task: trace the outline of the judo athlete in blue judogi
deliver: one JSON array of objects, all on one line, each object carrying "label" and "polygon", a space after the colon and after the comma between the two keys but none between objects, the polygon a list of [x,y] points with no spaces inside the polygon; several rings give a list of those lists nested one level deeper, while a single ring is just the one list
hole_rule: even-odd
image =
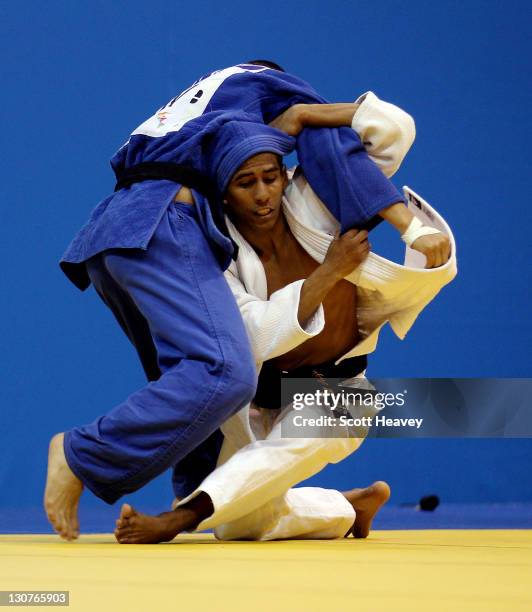
[{"label": "judo athlete in blue judogi", "polygon": [[[266,124],[295,103],[321,103],[325,102],[307,83],[286,73],[256,65],[240,65],[212,73],[183,92],[136,129],[110,162],[117,177],[116,191],[100,203],[70,245],[60,264],[66,275],[82,291],[92,283],[136,349],[150,383],[92,423],[55,436],[51,441],[45,503],[48,518],[61,536],[70,540],[79,534],[77,508],[83,485],[109,504],[140,487],[196,451],[196,458],[220,442],[217,431],[221,423],[253,399],[256,382],[255,368],[241,318],[223,275],[235,250],[224,223],[220,203],[209,184],[204,152],[213,136],[222,124],[241,115]],[[343,231],[366,223],[382,210],[404,199],[370,159],[355,132],[349,128],[304,130],[283,153],[295,146],[302,169],[314,190],[340,222]],[[195,205],[188,215],[173,204],[182,186],[190,187]]]}]

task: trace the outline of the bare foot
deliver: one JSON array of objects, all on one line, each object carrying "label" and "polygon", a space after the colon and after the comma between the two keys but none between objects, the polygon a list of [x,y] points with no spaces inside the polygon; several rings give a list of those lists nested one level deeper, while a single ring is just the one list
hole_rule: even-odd
[{"label": "bare foot", "polygon": [[128,544],[156,543],[170,541],[183,529],[178,513],[174,511],[163,513],[157,516],[153,516],[141,513],[128,504],[123,504],[121,510],[120,517],[116,522],[115,537],[119,543]]},{"label": "bare foot", "polygon": [[44,505],[47,516],[51,524],[61,537],[68,540],[76,539],[79,535],[78,505],[83,488],[82,482],[73,474],[66,460],[63,447],[64,433],[59,433],[52,437],[49,447],[47,480],[44,497]]},{"label": "bare foot", "polygon": [[372,521],[377,512],[388,500],[391,493],[389,485],[383,481],[377,481],[370,486],[364,489],[354,489],[342,493],[352,505],[356,513],[356,518],[353,526],[346,536],[346,537],[352,532],[355,538],[366,538],[370,532]]},{"label": "bare foot", "polygon": [[124,544],[132,544],[155,543],[171,541],[182,531],[193,529],[203,520],[212,514],[214,510],[210,496],[202,492],[186,504],[171,511],[154,516],[141,513],[128,504],[123,504],[119,518],[116,522],[115,536],[118,542]]}]

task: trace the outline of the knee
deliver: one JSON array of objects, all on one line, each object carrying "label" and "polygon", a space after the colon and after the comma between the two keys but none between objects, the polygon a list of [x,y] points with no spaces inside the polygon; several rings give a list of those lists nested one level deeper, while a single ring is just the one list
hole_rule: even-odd
[{"label": "knee", "polygon": [[[193,361],[186,364],[194,367],[194,373],[187,368],[188,379],[194,379],[205,404],[216,407],[212,417],[220,424],[250,403],[255,395],[257,379],[256,369],[253,363],[237,362],[231,359],[225,359],[220,356],[214,360],[206,362]],[[179,389],[182,384],[181,377],[176,377],[172,384]]]},{"label": "knee", "polygon": [[344,459],[357,449],[362,441],[362,439],[352,438],[288,438],[284,440],[289,446],[289,451],[295,455],[313,457],[324,465],[331,463],[337,463]]},{"label": "knee", "polygon": [[228,408],[228,416],[231,416],[240,410],[252,401],[255,395],[257,382],[257,373],[254,363],[245,363],[235,364],[229,361],[224,363],[224,387],[222,391],[224,402]]},{"label": "knee", "polygon": [[329,461],[332,463],[336,463],[344,459],[359,448],[364,438],[336,438],[332,439],[328,439],[324,440],[329,456]]},{"label": "knee", "polygon": [[231,378],[235,381],[235,383],[245,395],[245,403],[250,403],[255,395],[257,384],[257,377],[258,379],[257,370],[255,364],[251,359],[242,361],[234,366],[230,363],[230,368],[232,372]]},{"label": "knee", "polygon": [[257,368],[247,344],[235,343],[229,347],[223,346],[219,356],[217,367],[222,373],[223,378],[230,382],[231,389],[227,389],[227,393],[237,395],[245,396],[245,403],[249,403],[254,397],[257,384]]},{"label": "knee", "polygon": [[222,356],[223,368],[226,375],[238,383],[252,388],[252,394],[250,401],[254,396],[257,383],[257,367],[246,337],[246,342],[233,342],[229,347],[225,346],[222,349]]}]

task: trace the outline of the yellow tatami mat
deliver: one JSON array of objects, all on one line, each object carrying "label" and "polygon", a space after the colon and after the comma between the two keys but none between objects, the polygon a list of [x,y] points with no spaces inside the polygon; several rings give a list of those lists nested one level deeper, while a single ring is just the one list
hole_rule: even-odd
[{"label": "yellow tatami mat", "polygon": [[56,535],[0,535],[0,590],[70,590],[70,609],[97,612],[121,610],[155,612],[169,610],[214,611],[307,611],[444,610],[449,611],[472,610],[532,610],[532,530],[441,530],[437,531],[374,531],[368,540],[249,542],[218,542],[210,535],[184,535],[168,544],[152,545],[117,545],[111,535],[84,535],[75,543],[62,542]]}]

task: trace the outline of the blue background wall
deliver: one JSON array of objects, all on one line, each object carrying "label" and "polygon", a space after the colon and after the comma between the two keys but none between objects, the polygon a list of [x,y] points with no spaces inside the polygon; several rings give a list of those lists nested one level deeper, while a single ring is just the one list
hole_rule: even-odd
[{"label": "blue background wall", "polygon": [[[144,383],[136,356],[110,315],[91,290],[82,295],[61,275],[56,262],[92,208],[114,186],[107,160],[141,121],[203,73],[255,57],[271,57],[312,84],[331,101],[349,101],[368,89],[408,110],[416,118],[418,138],[395,183],[407,183],[442,210],[454,228],[459,246],[459,277],[423,315],[403,344],[386,332],[369,370],[375,376],[531,377],[530,263],[531,258],[529,186],[531,125],[530,44],[527,27],[528,2],[423,2],[293,1],[163,2],[95,1],[2,3],[0,7],[2,73],[1,250],[1,413],[0,510],[37,508],[42,494],[48,440],[53,433],[94,419]],[[363,484],[377,477],[391,481],[395,502],[413,501],[426,492],[438,492],[446,502],[531,501],[531,440],[369,441],[348,461],[328,469],[313,482],[335,487]],[[171,498],[169,475],[164,475],[131,498],[142,507],[164,507]],[[376,247],[398,255],[401,248],[384,246],[394,235],[381,228],[374,240]],[[96,511],[104,504],[85,493],[83,508]]]}]

